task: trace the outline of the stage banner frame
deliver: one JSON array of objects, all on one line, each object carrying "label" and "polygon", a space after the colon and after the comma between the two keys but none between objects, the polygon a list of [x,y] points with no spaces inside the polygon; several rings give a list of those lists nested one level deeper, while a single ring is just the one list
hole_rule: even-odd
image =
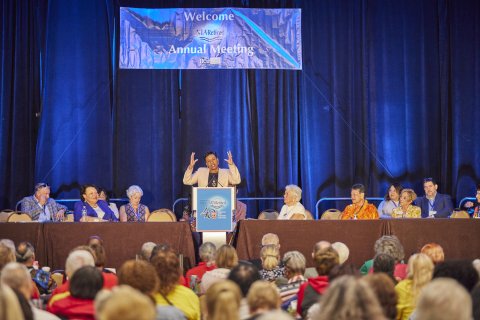
[{"label": "stage banner frame", "polygon": [[176,8],[144,8],[120,7],[119,54],[119,69],[275,69],[302,70],[301,9],[297,8]]},{"label": "stage banner frame", "polygon": [[236,198],[236,188],[234,187],[213,188],[193,187],[192,190],[192,208],[194,215],[196,218],[196,231],[201,232],[229,232],[233,231],[235,224],[233,220],[235,216]]}]

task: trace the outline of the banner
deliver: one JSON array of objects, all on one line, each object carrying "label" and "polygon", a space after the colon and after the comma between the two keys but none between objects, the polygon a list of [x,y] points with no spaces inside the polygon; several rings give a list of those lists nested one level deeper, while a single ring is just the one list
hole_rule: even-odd
[{"label": "banner", "polygon": [[232,231],[233,227],[232,217],[235,201],[235,188],[231,187],[227,187],[225,188],[193,188],[192,197],[192,208],[196,213],[196,231]]},{"label": "banner", "polygon": [[301,9],[258,9],[236,8],[190,8],[156,9],[130,8],[121,7],[120,12],[120,42],[119,67],[123,69],[283,69],[302,70]]}]

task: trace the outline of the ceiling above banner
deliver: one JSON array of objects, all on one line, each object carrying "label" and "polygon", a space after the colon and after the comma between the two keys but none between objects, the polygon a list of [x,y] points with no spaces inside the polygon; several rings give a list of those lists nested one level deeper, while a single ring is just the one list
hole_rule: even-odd
[{"label": "ceiling above banner", "polygon": [[120,39],[119,68],[124,69],[279,69],[302,70],[301,14],[301,9],[258,9],[236,8],[181,8],[159,9],[127,8],[123,6],[120,10]]}]

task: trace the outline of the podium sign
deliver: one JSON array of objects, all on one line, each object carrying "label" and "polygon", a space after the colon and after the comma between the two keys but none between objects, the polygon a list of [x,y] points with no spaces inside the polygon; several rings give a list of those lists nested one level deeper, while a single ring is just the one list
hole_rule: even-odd
[{"label": "podium sign", "polygon": [[192,194],[192,208],[196,216],[196,230],[201,232],[208,231],[232,231],[234,227],[233,221],[235,206],[235,199],[236,193],[234,187],[214,188],[199,188],[194,187]]}]

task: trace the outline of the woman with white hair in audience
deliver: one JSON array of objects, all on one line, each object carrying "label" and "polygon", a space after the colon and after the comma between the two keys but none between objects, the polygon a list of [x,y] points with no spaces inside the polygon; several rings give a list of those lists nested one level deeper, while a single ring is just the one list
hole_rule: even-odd
[{"label": "woman with white hair in audience", "polygon": [[221,281],[225,279],[229,276],[230,272],[238,263],[238,256],[234,247],[230,245],[222,245],[217,251],[215,261],[217,268],[213,270],[205,272],[202,278],[200,285],[200,290],[202,294],[206,292],[210,286],[217,282]]},{"label": "woman with white hair in audience", "polygon": [[293,185],[287,185],[285,189],[284,197],[284,201],[285,205],[282,208],[278,217],[279,220],[306,220],[306,215],[304,206],[300,202],[302,194],[302,190],[298,186],[291,184]]},{"label": "woman with white hair in audience", "polygon": [[421,291],[432,279],[434,269],[434,265],[431,259],[427,255],[419,253],[411,256],[408,262],[408,272],[407,279],[401,281],[396,285],[395,290],[397,293],[398,300],[397,305],[397,319],[407,320],[410,316],[417,305],[417,301]]},{"label": "woman with white hair in audience", "polygon": [[143,191],[140,187],[136,185],[131,185],[126,191],[127,196],[129,199],[129,203],[120,207],[120,222],[143,222],[147,221],[150,215],[150,212],[148,207],[140,203],[140,201],[143,195]]},{"label": "woman with white hair in audience", "polygon": [[199,285],[203,276],[207,272],[216,269],[215,259],[216,251],[216,246],[211,242],[204,242],[199,248],[200,263],[196,266],[187,271],[186,276],[187,285],[191,288],[193,284],[191,282],[192,277],[196,277],[196,280]]},{"label": "woman with white hair in audience", "polygon": [[[297,294],[301,285],[308,280],[304,276],[306,265],[306,259],[304,255],[298,251],[290,251],[285,253],[283,258],[284,270],[284,274],[287,279],[287,283],[279,286],[280,296],[282,303],[282,309],[287,310],[292,303],[293,302],[292,308],[296,304],[297,298]],[[296,306],[294,308],[296,311]]]}]

